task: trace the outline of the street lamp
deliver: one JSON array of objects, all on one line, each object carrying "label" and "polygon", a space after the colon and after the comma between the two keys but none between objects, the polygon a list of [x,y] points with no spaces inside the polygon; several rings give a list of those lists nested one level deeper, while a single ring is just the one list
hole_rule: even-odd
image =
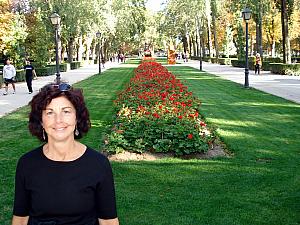
[{"label": "street lamp", "polygon": [[246,52],[245,56],[246,54],[245,63],[245,82],[244,87],[247,88],[249,87],[249,78],[248,80],[249,73],[248,56],[248,23],[251,17],[251,10],[247,8],[246,8],[242,11],[242,15],[244,20],[246,24]]},{"label": "street lamp", "polygon": [[56,49],[55,47],[56,51],[56,82],[59,83],[60,83],[60,70],[59,65],[58,48],[58,31],[60,23],[61,18],[60,17],[57,13],[53,13],[50,17],[51,22],[55,29],[55,41]]},{"label": "street lamp", "polygon": [[101,34],[99,30],[96,34],[96,36],[98,40],[98,46],[99,44],[98,51],[98,57],[99,63],[98,61],[99,65],[98,63],[99,67],[99,74],[101,74],[101,48],[100,44],[101,46],[100,40],[101,42]]},{"label": "street lamp", "polygon": [[199,32],[199,36],[200,42],[199,40],[200,50],[200,71],[202,71],[202,35],[203,31],[201,29]]}]

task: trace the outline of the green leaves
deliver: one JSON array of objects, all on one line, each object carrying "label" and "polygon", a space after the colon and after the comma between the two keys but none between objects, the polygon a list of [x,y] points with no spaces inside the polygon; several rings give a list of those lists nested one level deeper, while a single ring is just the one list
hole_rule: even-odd
[{"label": "green leaves", "polygon": [[108,152],[115,152],[121,149],[137,152],[153,151],[156,152],[171,152],[180,155],[207,151],[215,137],[213,132],[206,127],[206,123],[200,119],[198,111],[200,103],[199,99],[194,98],[184,85],[163,67],[159,63],[151,62],[143,62],[135,71],[135,76],[124,91],[120,93],[118,99],[115,101],[118,113],[111,133],[107,137],[106,144]]}]

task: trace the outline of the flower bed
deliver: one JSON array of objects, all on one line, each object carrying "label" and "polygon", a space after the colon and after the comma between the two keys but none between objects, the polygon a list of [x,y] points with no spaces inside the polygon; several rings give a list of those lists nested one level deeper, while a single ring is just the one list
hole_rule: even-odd
[{"label": "flower bed", "polygon": [[199,152],[206,152],[210,147],[215,139],[214,132],[208,129],[206,123],[201,119],[199,114],[200,100],[194,97],[187,87],[182,84],[176,77],[160,64],[155,62],[143,62],[139,67],[135,69],[135,75],[131,80],[126,89],[120,93],[115,103],[117,114],[113,129],[111,133],[107,135],[106,144],[106,149],[108,152],[117,153],[124,150],[139,152],[151,151],[154,152],[171,152],[177,155],[189,154]]}]

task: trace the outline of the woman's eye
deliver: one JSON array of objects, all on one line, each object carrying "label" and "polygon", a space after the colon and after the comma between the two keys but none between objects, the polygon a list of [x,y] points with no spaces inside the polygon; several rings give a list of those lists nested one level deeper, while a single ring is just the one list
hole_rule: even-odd
[{"label": "woman's eye", "polygon": [[64,114],[65,113],[67,114],[71,112],[68,110],[64,110]]},{"label": "woman's eye", "polygon": [[52,111],[48,111],[47,113],[46,111],[46,115],[52,115],[54,113]]}]

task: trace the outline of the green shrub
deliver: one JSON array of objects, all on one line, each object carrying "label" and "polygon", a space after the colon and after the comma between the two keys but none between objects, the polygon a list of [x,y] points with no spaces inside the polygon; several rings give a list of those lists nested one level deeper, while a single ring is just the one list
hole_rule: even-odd
[{"label": "green shrub", "polygon": [[35,69],[37,76],[48,76],[53,75],[57,72],[56,71],[55,67],[50,66],[50,67],[37,68]]},{"label": "green shrub", "polygon": [[189,154],[196,152],[207,152],[215,138],[214,130],[208,128],[198,112],[201,104],[200,100],[192,95],[188,90],[177,78],[158,62],[143,62],[135,71],[135,77],[132,78],[126,89],[121,92],[115,102],[117,114],[111,133],[107,135],[105,147],[106,151],[114,153],[126,150],[137,152],[153,151],[156,152],[171,152],[177,155]]},{"label": "green shrub", "polygon": [[211,57],[210,59],[211,63],[216,63],[214,64],[218,63],[218,61],[216,57]]},{"label": "green shrub", "polygon": [[64,63],[60,64],[60,72],[66,72],[70,70],[70,63]]},{"label": "green shrub", "polygon": [[209,57],[203,57],[203,61],[207,62],[211,62],[211,58]]},{"label": "green shrub", "polygon": [[235,59],[237,58],[219,58],[218,61],[219,64],[222,65],[232,65],[231,60]]},{"label": "green shrub", "polygon": [[300,63],[300,57],[292,57],[291,59],[293,63]]},{"label": "green shrub", "polygon": [[25,70],[21,69],[23,70],[16,70],[16,81],[18,82],[25,81]]},{"label": "green shrub", "polygon": [[274,63],[270,63],[271,72],[275,74],[288,75],[294,75],[299,76],[300,74],[300,64],[292,64]]},{"label": "green shrub", "polygon": [[265,62],[276,63],[282,63],[282,59],[277,57],[276,58],[268,57],[263,57],[263,61]]},{"label": "green shrub", "polygon": [[[245,68],[245,64],[246,64],[245,60],[233,59],[231,61],[231,65],[234,67]],[[249,57],[248,64],[250,70],[254,70],[255,68],[255,61],[254,59],[256,58],[252,57]]]},{"label": "green shrub", "polygon": [[80,68],[81,64],[81,62],[77,61],[73,61],[75,62],[71,62],[70,67],[71,65],[71,70]]}]

